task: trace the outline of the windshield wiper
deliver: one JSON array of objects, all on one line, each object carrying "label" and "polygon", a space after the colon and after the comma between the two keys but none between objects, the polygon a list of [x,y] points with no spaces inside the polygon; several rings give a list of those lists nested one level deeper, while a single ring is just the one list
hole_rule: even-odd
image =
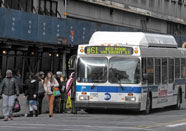
[{"label": "windshield wiper", "polygon": [[94,84],[95,86],[95,81],[91,87],[91,89],[94,89],[95,88]]},{"label": "windshield wiper", "polygon": [[124,90],[124,89],[121,84],[121,80],[119,78],[119,71],[116,69],[112,68],[112,65],[110,69],[111,70],[112,70],[114,74],[114,75],[117,79],[119,81],[118,85],[119,84],[121,89]]},{"label": "windshield wiper", "polygon": [[95,80],[92,82],[94,82],[92,86],[91,85],[91,89],[94,89],[96,87],[94,86],[96,82],[102,82],[102,80]]},{"label": "windshield wiper", "polygon": [[121,89],[124,90],[124,89],[121,84],[121,81],[118,77],[119,84]]}]

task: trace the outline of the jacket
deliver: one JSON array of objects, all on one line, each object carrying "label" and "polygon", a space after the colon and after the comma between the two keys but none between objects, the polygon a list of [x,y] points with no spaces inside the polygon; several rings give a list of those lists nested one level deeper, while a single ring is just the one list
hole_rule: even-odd
[{"label": "jacket", "polygon": [[45,93],[44,86],[42,80],[38,80],[38,95],[44,95]]},{"label": "jacket", "polygon": [[0,88],[0,95],[5,94],[3,95],[11,96],[16,94],[18,97],[19,93],[19,88],[17,82],[15,78],[11,77],[12,78],[4,78],[1,83]]},{"label": "jacket", "polygon": [[[32,80],[28,79],[28,81],[27,79],[25,83],[26,87],[25,96],[27,96],[27,100],[29,101],[30,100],[36,100],[37,99],[38,87],[39,84],[38,81],[37,81],[33,79]],[[33,96],[36,95],[36,97]]]},{"label": "jacket", "polygon": [[74,78],[70,78],[67,82],[66,87],[68,96],[72,96],[71,97],[73,100],[76,96],[76,93],[75,80]]},{"label": "jacket", "polygon": [[59,85],[59,89],[61,93],[61,96],[62,100],[66,100],[67,98],[66,87],[66,83],[68,82],[64,81],[60,81],[60,78],[55,79],[58,81]]},{"label": "jacket", "polygon": [[53,94],[52,90],[53,92],[53,87],[59,87],[59,84],[55,78],[54,81],[51,83],[49,80],[47,84],[45,81],[44,86],[44,87],[46,94],[51,95]]}]

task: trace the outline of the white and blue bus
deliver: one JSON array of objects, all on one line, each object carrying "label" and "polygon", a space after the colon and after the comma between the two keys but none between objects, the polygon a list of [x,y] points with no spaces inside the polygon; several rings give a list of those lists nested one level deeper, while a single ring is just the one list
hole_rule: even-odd
[{"label": "white and blue bus", "polygon": [[186,50],[182,48],[178,48],[175,40],[173,36],[167,35],[154,34],[137,32],[95,32],[91,38],[88,45],[79,45],[78,50],[76,69],[76,107],[80,109],[84,109],[88,111],[92,109],[132,109],[142,111],[148,114],[152,109],[171,106],[179,110],[186,97]]}]

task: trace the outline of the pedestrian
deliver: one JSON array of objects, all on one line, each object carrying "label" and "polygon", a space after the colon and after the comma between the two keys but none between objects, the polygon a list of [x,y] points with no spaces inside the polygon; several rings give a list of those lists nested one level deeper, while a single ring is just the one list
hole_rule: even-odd
[{"label": "pedestrian", "polygon": [[20,93],[23,93],[23,84],[21,80],[21,74],[19,70],[15,69],[14,71],[13,69],[13,76],[16,80],[19,88]]},{"label": "pedestrian", "polygon": [[38,84],[39,86],[37,79],[38,79],[36,75],[35,77],[32,73],[29,77],[30,78],[26,81],[25,86],[27,87],[25,92],[25,96],[27,99],[29,110],[29,115],[28,113],[27,117],[33,117],[34,112],[36,117],[38,116],[38,107],[37,100],[38,88]]},{"label": "pedestrian", "polygon": [[75,74],[76,73],[72,72],[68,81],[67,82],[66,86],[67,90],[68,97],[71,96],[72,108],[72,113],[75,114],[77,113],[75,106]]},{"label": "pedestrian", "polygon": [[17,83],[15,79],[15,78],[12,77],[12,72],[11,70],[7,70],[6,73],[6,78],[3,79],[0,86],[0,98],[2,95],[3,101],[3,109],[4,121],[8,121],[8,118],[10,118],[10,120],[13,120],[13,112],[12,110],[14,105],[15,99],[16,98],[15,95],[16,95],[18,99],[19,93],[19,88]]},{"label": "pedestrian", "polygon": [[45,75],[44,77],[44,72],[40,71],[39,73],[38,80],[38,85],[39,83],[38,90],[38,99],[37,97],[38,105],[38,109],[40,115],[42,112],[42,102],[45,94],[44,85],[44,79]]},{"label": "pedestrian", "polygon": [[44,83],[44,87],[47,99],[48,99],[49,107],[49,117],[53,117],[53,105],[55,98],[55,96],[53,94],[53,88],[55,87],[59,87],[59,85],[57,81],[52,73],[53,72],[48,72],[48,73],[45,79]]},{"label": "pedestrian", "polygon": [[3,80],[2,73],[0,71],[0,85],[2,81]]},{"label": "pedestrian", "polygon": [[66,105],[67,97],[66,88],[66,84],[67,80],[66,82],[66,77],[61,71],[57,71],[59,72],[56,72],[57,78],[56,78],[59,84],[59,89],[61,93],[61,101],[60,105],[61,105],[60,109],[61,109],[60,113],[66,112]]}]

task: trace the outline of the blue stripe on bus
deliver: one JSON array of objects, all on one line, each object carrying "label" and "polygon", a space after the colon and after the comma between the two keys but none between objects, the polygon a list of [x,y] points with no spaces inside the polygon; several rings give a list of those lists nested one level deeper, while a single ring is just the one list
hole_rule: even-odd
[{"label": "blue stripe on bus", "polygon": [[104,92],[119,93],[140,93],[142,92],[142,88],[140,87],[129,87],[123,86],[123,90],[119,87],[121,86],[94,86],[93,90],[92,88],[91,90],[91,86],[77,85],[76,88],[76,92]]}]

